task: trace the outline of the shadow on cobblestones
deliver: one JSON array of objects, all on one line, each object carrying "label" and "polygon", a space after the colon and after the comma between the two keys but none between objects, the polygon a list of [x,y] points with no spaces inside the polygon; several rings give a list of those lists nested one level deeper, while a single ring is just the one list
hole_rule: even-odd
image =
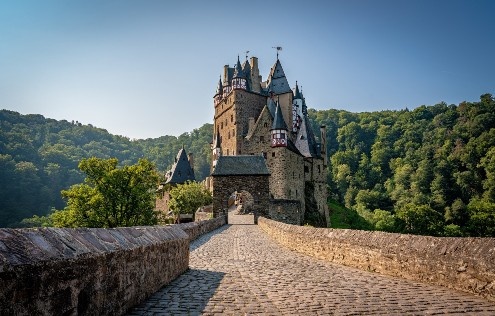
[{"label": "shadow on cobblestones", "polygon": [[190,251],[193,251],[200,247],[211,239],[211,237],[217,234],[219,234],[228,229],[231,225],[226,224],[228,225],[224,225],[217,229],[200,237],[194,241],[190,244]]},{"label": "shadow on cobblestones", "polygon": [[168,285],[164,287],[154,294],[144,303],[133,308],[127,315],[151,315],[155,314],[164,315],[200,315],[206,307],[208,303],[215,293],[226,273],[197,269],[190,269]]},{"label": "shadow on cobblestones", "polygon": [[190,265],[191,269],[152,296],[149,300],[135,307],[129,315],[300,315],[429,315],[438,314],[495,316],[495,304],[477,297],[443,288],[380,275],[330,263],[294,252],[280,246],[266,236],[257,225],[226,225],[191,242]]}]

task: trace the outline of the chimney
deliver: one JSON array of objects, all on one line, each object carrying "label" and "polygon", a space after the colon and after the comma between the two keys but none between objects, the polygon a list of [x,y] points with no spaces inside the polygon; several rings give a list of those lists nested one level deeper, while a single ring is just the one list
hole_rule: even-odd
[{"label": "chimney", "polygon": [[324,166],[326,167],[328,162],[327,151],[327,144],[326,131],[326,127],[327,126],[323,125],[321,126],[320,127],[320,132],[321,152],[320,150],[322,158],[323,156]]},{"label": "chimney", "polygon": [[188,159],[191,169],[195,170],[194,169],[194,166],[193,153],[189,153],[188,155]]},{"label": "chimney", "polygon": [[223,74],[224,79],[223,83],[227,85],[230,85],[230,82],[227,80],[229,80],[228,76],[229,70],[229,65],[224,65],[224,76]]},{"label": "chimney", "polygon": [[251,79],[252,85],[251,89],[255,92],[260,93],[261,89],[261,77],[259,74],[258,62],[258,58],[256,57],[251,57],[250,59],[251,73]]}]

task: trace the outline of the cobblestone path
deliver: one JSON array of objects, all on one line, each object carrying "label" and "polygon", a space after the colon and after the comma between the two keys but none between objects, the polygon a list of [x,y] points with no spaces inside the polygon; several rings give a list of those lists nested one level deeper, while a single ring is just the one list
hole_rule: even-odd
[{"label": "cobblestone path", "polygon": [[447,289],[361,271],[356,269],[325,262],[285,249],[274,242],[255,225],[228,225],[203,236],[191,244],[190,270],[152,296],[149,300],[133,309],[129,315],[271,315],[438,315],[442,314],[459,315],[495,315],[495,303],[467,294]]}]

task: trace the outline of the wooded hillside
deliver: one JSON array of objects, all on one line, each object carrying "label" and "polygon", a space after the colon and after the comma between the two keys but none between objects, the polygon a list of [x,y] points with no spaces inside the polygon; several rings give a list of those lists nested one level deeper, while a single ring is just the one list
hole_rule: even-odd
[{"label": "wooded hillside", "polygon": [[310,111],[311,118],[318,124],[326,125],[330,160],[328,182],[333,199],[356,211],[365,221],[358,225],[363,228],[423,234],[444,235],[495,236],[495,102],[491,94],[481,95],[480,102],[463,102],[457,106],[442,103],[431,106],[421,106],[413,110],[354,113],[336,110]]},{"label": "wooded hillside", "polygon": [[82,159],[91,157],[106,158],[116,157],[122,165],[135,164],[139,158],[146,158],[155,164],[162,175],[171,166],[178,151],[184,145],[188,152],[194,153],[196,179],[202,180],[209,173],[210,157],[209,143],[212,139],[212,124],[206,124],[199,128],[179,136],[165,136],[154,139],[136,140],[110,134],[106,130],[77,122],[59,121],[43,117],[42,115],[22,115],[14,111],[0,110],[0,227],[14,226],[23,219],[35,215],[46,215],[52,208],[61,209],[66,205],[59,192],[63,189],[67,189],[73,184],[82,182],[84,178],[77,166]]},{"label": "wooded hillside", "polygon": [[[492,95],[484,94],[478,102],[464,102],[458,105],[439,104],[419,107],[413,110],[354,113],[341,110],[308,110],[315,134],[319,136],[319,125],[327,125],[329,164],[327,174],[332,212],[347,219],[334,221],[333,226],[422,234],[451,236],[495,236],[495,102]],[[123,164],[133,164],[142,157],[154,162],[162,175],[171,165],[181,145],[194,154],[196,179],[201,180],[208,175],[211,156],[212,125],[208,124],[178,137],[164,136],[155,139],[135,140],[109,134],[106,130],[75,122],[51,120],[39,115],[22,115],[3,109],[0,113],[0,227],[14,225],[24,218],[47,214],[52,207],[62,209],[65,205],[59,192],[84,179],[76,166],[82,158],[92,157],[107,158],[116,157]],[[339,204],[345,205],[347,209],[341,208]]]}]

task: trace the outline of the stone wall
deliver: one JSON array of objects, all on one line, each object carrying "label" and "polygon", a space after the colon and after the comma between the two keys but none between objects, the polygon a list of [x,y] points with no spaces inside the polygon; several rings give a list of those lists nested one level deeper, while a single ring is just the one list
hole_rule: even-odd
[{"label": "stone wall", "polygon": [[165,227],[154,226],[110,229],[86,228],[73,229],[61,228],[26,229],[0,229],[0,310],[2,315],[117,315],[125,313],[129,308],[139,303],[188,269],[189,245],[187,234],[178,227],[171,226]]},{"label": "stone wall", "polygon": [[486,298],[495,302],[495,238],[469,238],[435,237],[340,229],[313,228],[289,225],[260,217],[258,224],[267,234],[281,244],[293,250],[331,262],[374,272],[447,287],[475,294]]},{"label": "stone wall", "polygon": [[255,204],[253,207],[255,213],[260,216],[268,216],[269,202],[269,186],[268,175],[247,175],[245,176],[214,176],[213,181],[214,182],[213,189],[213,210],[215,218],[224,213],[223,212],[227,207],[227,201],[233,192],[247,191],[255,198]]},{"label": "stone wall", "polygon": [[189,241],[192,241],[196,239],[200,236],[204,234],[214,230],[226,224],[226,216],[222,216],[208,220],[200,221],[174,225],[179,227],[185,232],[186,232],[189,238]]},{"label": "stone wall", "polygon": [[301,220],[302,214],[301,205],[300,201],[296,200],[272,199],[271,201],[270,199],[269,217],[274,220],[295,225],[301,225]]},{"label": "stone wall", "polygon": [[120,315],[145,299],[188,269],[189,253],[189,241],[194,239],[225,224],[225,216],[201,222],[164,226],[134,227],[109,229],[87,228],[0,229],[0,315]]}]

